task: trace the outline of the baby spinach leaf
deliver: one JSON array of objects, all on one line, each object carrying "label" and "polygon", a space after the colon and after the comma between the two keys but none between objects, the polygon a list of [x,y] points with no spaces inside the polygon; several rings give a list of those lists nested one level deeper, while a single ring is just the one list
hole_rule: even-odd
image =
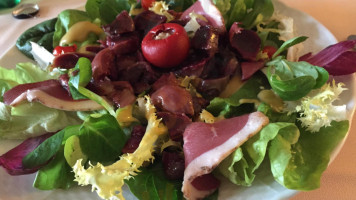
[{"label": "baby spinach leaf", "polygon": [[97,116],[93,115],[86,119],[83,124],[80,128],[80,132],[79,137],[81,149],[84,154],[87,155],[90,161],[105,162],[113,161],[121,155],[121,150],[125,144],[128,138],[126,136],[115,118],[109,114],[106,114]]},{"label": "baby spinach leaf", "polygon": [[305,41],[308,37],[304,36],[300,36],[300,37],[293,38],[283,43],[277,51],[273,54],[272,59],[276,57],[282,53],[284,51],[288,49],[288,48],[293,46],[297,44]]},{"label": "baby spinach leaf", "polygon": [[86,11],[92,20],[96,19],[100,19],[104,25],[110,23],[115,20],[116,16],[124,10],[130,11],[131,7],[135,7],[138,1],[134,0],[88,0],[85,6]]},{"label": "baby spinach leaf", "polygon": [[318,72],[318,78],[316,80],[316,86],[315,84],[314,89],[320,88],[327,82],[329,78],[329,74],[328,72],[325,68],[321,67],[317,67],[315,68]]},{"label": "baby spinach leaf", "polygon": [[75,99],[86,99],[88,98],[96,102],[104,107],[111,115],[116,116],[113,107],[104,99],[98,95],[91,91],[85,88],[85,87],[89,82],[92,77],[92,71],[91,64],[90,60],[84,57],[81,57],[78,61],[74,69],[74,73],[69,72],[69,86],[71,94],[74,100]]},{"label": "baby spinach leaf", "polygon": [[142,168],[140,173],[133,178],[125,181],[128,186],[129,186],[130,190],[138,199],[143,200],[157,199],[166,200],[178,200],[183,199],[181,190],[181,186],[182,181],[180,180],[174,181],[168,180],[165,176],[163,172],[163,167],[161,162],[157,161],[149,167]]},{"label": "baby spinach leaf", "polygon": [[130,11],[132,1],[130,0],[105,0],[100,4],[99,9],[100,15],[102,20],[107,23],[110,23],[115,20],[116,16],[124,10]]},{"label": "baby spinach leaf", "polygon": [[55,29],[55,25],[57,21],[57,17],[43,22],[32,27],[23,33],[21,35],[17,40],[16,43],[16,47],[24,54],[28,57],[32,59],[33,59],[33,57],[31,53],[32,47],[30,42],[34,42],[43,47],[50,52],[54,51],[53,50],[53,37]]},{"label": "baby spinach leaf", "polygon": [[33,186],[38,189],[43,190],[63,189],[67,189],[71,187],[74,183],[74,173],[72,172],[72,168],[69,166],[64,158],[63,147],[55,154],[53,161],[52,159],[49,164],[40,169],[37,173]]},{"label": "baby spinach leaf", "polygon": [[71,167],[74,166],[77,161],[77,160],[82,159],[82,164],[83,164],[87,161],[87,157],[82,151],[80,145],[80,140],[78,136],[76,135],[72,135],[72,136],[68,138],[65,142],[64,147],[64,156],[67,162]]},{"label": "baby spinach leaf", "polygon": [[85,9],[90,18],[93,20],[98,19],[96,18],[100,19],[100,14],[99,7],[102,2],[106,0],[87,0],[85,5]]},{"label": "baby spinach leaf", "polygon": [[256,74],[246,81],[242,87],[228,98],[223,98],[217,97],[212,100],[207,108],[207,110],[215,116],[228,114],[233,109],[241,105],[240,99],[244,99],[258,99],[257,97],[258,93],[262,90],[261,87],[264,87],[264,89],[268,89],[268,82],[265,76],[261,73],[256,73]]},{"label": "baby spinach leaf", "polygon": [[267,77],[270,84],[273,90],[284,100],[290,101],[297,100],[303,97],[309,93],[313,89],[321,88],[320,87],[325,84],[328,79],[329,75],[326,70],[303,61],[301,62],[292,62],[285,59],[280,56],[271,61],[267,63],[268,69]]},{"label": "baby spinach leaf", "polygon": [[[259,36],[261,39],[261,46],[263,47],[268,46],[272,46],[278,49],[284,42],[283,40],[280,40],[280,34],[277,32],[272,31],[270,30],[277,29],[279,28],[280,22],[273,20],[265,24],[261,24],[260,26],[261,28],[262,29],[257,32]],[[286,52],[281,52],[283,53],[279,55],[284,55],[285,53]]]},{"label": "baby spinach leaf", "polygon": [[[84,87],[89,83],[91,78],[92,78],[92,74],[91,63],[89,59],[85,58],[80,58],[77,63],[72,72],[69,73],[70,78],[69,81],[69,88],[72,95],[73,99],[77,100],[80,99],[87,99],[87,97],[82,94],[77,90],[80,86]],[[76,75],[71,75],[74,74]]]},{"label": "baby spinach leaf", "polygon": [[61,148],[66,139],[72,135],[77,134],[79,134],[79,125],[74,125],[76,126],[69,126],[50,137],[42,143],[34,150],[25,157],[24,157],[22,161],[25,168],[31,168],[42,165],[49,161],[54,155],[56,155]]}]

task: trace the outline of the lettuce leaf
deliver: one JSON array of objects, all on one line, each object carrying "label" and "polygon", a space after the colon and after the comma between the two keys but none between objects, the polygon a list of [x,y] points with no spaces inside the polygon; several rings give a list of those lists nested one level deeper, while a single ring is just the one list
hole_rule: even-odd
[{"label": "lettuce leaf", "polygon": [[27,30],[23,33],[21,35],[17,40],[16,43],[16,47],[24,54],[28,57],[32,59],[33,59],[33,56],[31,52],[32,48],[31,43],[29,42],[34,42],[43,47],[48,51],[51,52],[53,51],[53,37],[55,29],[55,25],[57,20],[57,18],[47,20],[32,27]]},{"label": "lettuce leaf", "polygon": [[[0,102],[0,138],[19,139],[24,139],[37,136],[49,132],[55,132],[69,125],[81,124],[82,120],[77,116],[76,112],[65,111],[49,108],[39,103],[34,102],[32,103],[24,103],[15,107],[12,107]],[[37,66],[31,63],[18,63],[14,69],[0,68],[0,90],[2,94],[16,85],[37,82],[57,78],[57,76],[53,76],[48,72],[41,69]]]},{"label": "lettuce leaf", "polygon": [[268,144],[276,137],[278,137],[278,135],[291,134],[299,136],[299,131],[297,126],[294,123],[279,122],[275,123],[270,123],[265,127],[256,135],[248,140],[239,148],[222,162],[218,167],[219,172],[227,178],[233,183],[238,185],[251,186],[252,183],[255,177],[255,172],[259,167],[264,159],[267,153]]},{"label": "lettuce leaf", "polygon": [[[92,21],[91,19],[85,11],[75,10],[68,9],[61,12],[58,16],[57,23],[56,21],[55,27],[55,31],[53,37],[53,47],[59,46],[61,38],[66,34],[71,26],[76,23],[82,21]],[[98,38],[96,37],[90,37],[86,40],[91,40],[84,43],[87,43],[94,44]],[[78,48],[80,48],[81,44],[78,44]]]},{"label": "lettuce leaf", "polygon": [[8,90],[17,85],[27,83],[31,83],[38,82],[50,79],[54,79],[58,77],[53,75],[52,75],[46,71],[44,71],[39,67],[36,65],[32,63],[18,63],[14,69],[9,69],[1,67],[0,68],[0,91],[1,95],[0,97],[0,101],[3,101],[3,94]]},{"label": "lettuce leaf", "polygon": [[85,7],[86,11],[92,20],[96,19],[100,19],[103,23],[104,24],[108,24],[115,20],[116,17],[121,11],[126,10],[129,12],[131,8],[132,7],[136,6],[137,2],[136,0],[88,0],[86,3]]},{"label": "lettuce leaf", "polygon": [[9,69],[1,67],[0,68],[0,80],[2,84],[9,86],[13,87],[19,84],[38,82],[50,79],[54,79],[58,77],[52,75],[48,72],[43,70],[39,67],[38,66],[31,63],[18,63],[14,69]]},{"label": "lettuce leaf", "polygon": [[76,112],[58,110],[46,107],[41,104],[36,102],[32,103],[26,103],[13,107],[3,104],[5,103],[0,102],[0,138],[17,139],[25,139],[30,137],[34,137],[46,133],[51,132],[55,132],[62,129],[67,126],[81,124],[82,120],[78,118]]},{"label": "lettuce leaf", "polygon": [[349,128],[349,121],[334,122],[330,126],[321,128],[319,132],[314,134],[300,127],[300,136],[298,140],[297,135],[290,132],[286,132],[277,136],[271,143],[269,150],[269,157],[271,164],[271,168],[273,175],[277,181],[285,187],[290,189],[301,190],[310,190],[317,189],[320,185],[320,180],[322,173],[327,167],[329,163],[331,154],[345,136]]},{"label": "lettuce leaf", "polygon": [[221,12],[225,20],[225,23],[228,29],[234,22],[241,22],[242,24],[241,26],[245,28],[250,29],[260,23],[269,19],[272,15],[274,11],[274,8],[271,0],[213,0],[213,2]]}]

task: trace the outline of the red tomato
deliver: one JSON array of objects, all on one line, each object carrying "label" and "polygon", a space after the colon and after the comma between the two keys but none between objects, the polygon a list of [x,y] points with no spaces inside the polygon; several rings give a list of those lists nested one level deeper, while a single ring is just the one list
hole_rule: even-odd
[{"label": "red tomato", "polygon": [[156,1],[154,0],[141,0],[141,5],[145,10],[149,10],[147,9],[152,6],[152,4]]},{"label": "red tomato", "polygon": [[56,56],[60,55],[64,53],[73,52],[75,52],[77,48],[77,45],[74,44],[73,46],[59,46],[55,47],[55,49],[53,51],[53,55]]},{"label": "red tomato", "polygon": [[190,45],[189,37],[184,29],[181,25],[173,23],[167,23],[158,25],[150,30],[144,38],[141,46],[143,54],[147,61],[158,67],[167,68],[174,67],[178,65],[187,57]]},{"label": "red tomato", "polygon": [[263,53],[267,53],[268,57],[271,58],[272,58],[273,54],[278,50],[274,47],[272,46],[265,46],[262,51]]}]

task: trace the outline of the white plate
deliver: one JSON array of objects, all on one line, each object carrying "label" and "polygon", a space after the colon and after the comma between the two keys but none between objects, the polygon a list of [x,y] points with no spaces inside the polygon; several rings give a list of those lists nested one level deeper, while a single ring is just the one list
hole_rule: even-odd
[{"label": "white plate", "polygon": [[[21,200],[26,199],[47,200],[77,199],[96,200],[100,199],[96,193],[91,193],[89,187],[78,187],[68,190],[40,191],[33,188],[32,185],[35,175],[13,176],[8,175],[3,169],[0,169],[0,200]],[[238,187],[226,181],[222,182],[222,186],[219,192],[219,199],[227,200],[228,199],[234,200],[243,199],[286,199],[294,195],[297,191],[286,189],[275,181],[272,176],[268,174],[259,174],[252,187]],[[316,52],[324,48],[329,45],[337,42],[334,36],[326,28],[313,18],[306,14],[274,1],[276,9],[282,14],[293,18],[298,31],[298,35],[304,35],[310,37],[304,44],[304,53],[309,52]],[[347,104],[348,113],[348,117],[351,121],[354,111],[355,95],[355,75],[338,77],[337,80],[344,82],[349,89],[341,98],[341,102]],[[0,66],[11,68],[18,62],[29,61],[13,46],[0,60]],[[20,143],[19,141],[0,140],[0,155]],[[335,151],[332,157],[332,161],[336,157],[345,140],[344,140]],[[130,193],[126,192],[125,196],[129,199],[133,199]]]}]

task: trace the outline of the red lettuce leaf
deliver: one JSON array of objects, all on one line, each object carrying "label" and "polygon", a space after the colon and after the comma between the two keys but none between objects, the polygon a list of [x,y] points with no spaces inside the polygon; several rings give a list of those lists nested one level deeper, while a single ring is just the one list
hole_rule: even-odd
[{"label": "red lettuce leaf", "polygon": [[339,55],[337,59],[336,59],[324,66],[324,67],[329,73],[330,74],[336,76],[352,74],[352,73],[356,72],[356,51],[346,51]]},{"label": "red lettuce leaf", "polygon": [[324,49],[318,53],[314,55],[307,54],[299,58],[300,61],[304,61],[308,62],[313,65],[324,67],[328,71],[330,75],[344,75],[351,74],[356,72],[356,51],[353,50],[356,44],[356,40],[347,40],[349,41],[344,41],[330,46]]},{"label": "red lettuce leaf", "polygon": [[44,135],[32,138],[27,139],[23,142],[14,148],[10,150],[6,153],[0,156],[0,166],[1,166],[6,170],[8,174],[13,175],[19,175],[30,174],[35,172],[42,166],[38,166],[33,168],[25,168],[22,163],[22,159],[28,154],[31,152],[44,141],[54,133],[49,133]]},{"label": "red lettuce leaf", "polygon": [[241,78],[243,81],[248,79],[255,73],[259,70],[263,68],[265,65],[266,64],[262,61],[256,61],[252,62],[242,62],[241,65],[242,74],[242,78]]},{"label": "red lettuce leaf", "polygon": [[258,53],[261,47],[261,40],[260,38],[255,31],[243,29],[244,28],[239,27],[239,24],[235,22],[231,27],[229,32],[229,36],[230,44],[233,49],[237,51],[241,58],[246,60],[255,61]]}]

